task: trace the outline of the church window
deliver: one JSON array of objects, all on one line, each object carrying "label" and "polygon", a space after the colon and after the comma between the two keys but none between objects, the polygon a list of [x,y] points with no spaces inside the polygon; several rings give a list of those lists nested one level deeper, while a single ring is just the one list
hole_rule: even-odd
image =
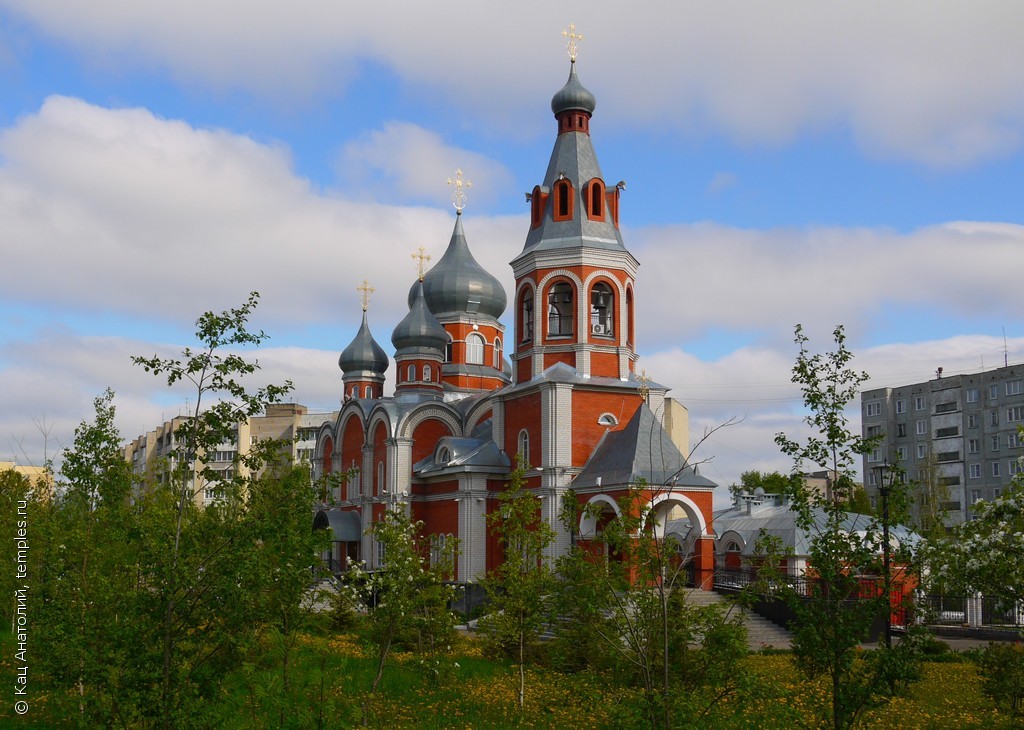
[{"label": "church window", "polygon": [[416,378],[416,374],[415,365],[409,365],[407,369],[407,375],[406,380],[410,382],[414,381]]},{"label": "church window", "polygon": [[452,348],[453,348],[451,335],[448,335],[447,344],[446,342],[444,357],[444,361],[449,363],[452,362]]},{"label": "church window", "polygon": [[493,368],[497,370],[502,370],[502,342],[500,338],[496,338],[494,341],[493,354]]},{"label": "church window", "polygon": [[451,457],[450,450],[446,447],[439,448],[436,460],[436,463],[441,464],[446,464],[450,461]]},{"label": "church window", "polygon": [[567,282],[560,282],[551,287],[548,297],[548,336],[571,336],[574,331],[573,323],[574,319],[573,286]]},{"label": "church window", "polygon": [[586,191],[586,195],[588,206],[587,214],[589,219],[594,220],[604,220],[604,186],[601,180],[595,178],[588,185]]},{"label": "church window", "polygon": [[533,289],[525,289],[522,295],[521,342],[527,342],[532,341],[533,337],[534,323],[534,314]]},{"label": "church window", "polygon": [[555,182],[554,187],[554,199],[553,220],[557,222],[561,221],[570,220],[573,216],[573,189],[569,180],[563,178]]},{"label": "church window", "polygon": [[530,464],[529,441],[529,435],[527,430],[524,429],[519,432],[518,437],[517,453],[521,459],[524,466],[529,468]]},{"label": "church window", "polygon": [[376,492],[378,495],[386,493],[385,482],[385,469],[384,462],[380,461],[377,465],[376,486]]},{"label": "church window", "polygon": [[366,387],[365,385],[364,396],[367,400],[368,399],[372,398],[372,386],[368,385]]},{"label": "church window", "polygon": [[627,342],[631,345],[634,341],[634,330],[633,307],[633,294],[631,288],[627,288],[625,301],[627,326]]},{"label": "church window", "polygon": [[423,380],[429,383],[432,379],[432,370],[430,365],[423,365]]},{"label": "church window", "polygon": [[597,421],[599,425],[608,426],[614,426],[618,424],[618,420],[613,414],[609,413],[604,413],[599,417]]},{"label": "church window", "polygon": [[353,399],[358,397],[358,385],[353,385],[351,388],[350,395]]},{"label": "church window", "polygon": [[613,316],[614,312],[614,297],[610,286],[605,283],[597,283],[591,291],[591,330],[593,334],[609,336],[614,334]]},{"label": "church window", "polygon": [[466,337],[466,362],[469,364],[475,364],[482,365],[484,361],[484,340],[482,336],[476,333],[472,333]]},{"label": "church window", "polygon": [[535,228],[539,227],[542,221],[544,204],[546,196],[543,195],[539,186],[535,186],[534,190],[530,196],[531,210],[531,228]]}]

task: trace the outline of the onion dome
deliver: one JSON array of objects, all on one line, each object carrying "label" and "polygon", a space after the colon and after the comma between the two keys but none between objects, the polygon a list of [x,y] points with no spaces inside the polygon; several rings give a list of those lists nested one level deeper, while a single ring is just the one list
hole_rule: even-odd
[{"label": "onion dome", "polygon": [[361,325],[356,335],[352,341],[341,353],[338,363],[342,371],[347,373],[361,371],[367,371],[382,375],[387,370],[389,363],[387,354],[374,339],[369,330],[366,311],[364,311]]},{"label": "onion dome", "polygon": [[422,281],[418,280],[413,288],[409,313],[395,328],[392,334],[392,342],[396,349],[400,351],[411,348],[420,349],[433,349],[443,353],[448,341],[448,334],[431,312],[424,297]]},{"label": "onion dome", "polygon": [[[478,314],[498,319],[504,312],[507,302],[506,294],[500,282],[480,266],[471,253],[464,233],[460,211],[456,218],[456,222],[448,248],[440,260],[423,276],[422,287],[427,305],[432,313],[438,316],[449,314]],[[417,286],[408,294],[411,308]]]},{"label": "onion dome", "polygon": [[563,88],[556,93],[552,99],[551,106],[553,113],[557,116],[562,113],[573,110],[581,110],[592,115],[596,107],[596,97],[581,84],[576,74],[575,61],[571,63],[569,78]]}]

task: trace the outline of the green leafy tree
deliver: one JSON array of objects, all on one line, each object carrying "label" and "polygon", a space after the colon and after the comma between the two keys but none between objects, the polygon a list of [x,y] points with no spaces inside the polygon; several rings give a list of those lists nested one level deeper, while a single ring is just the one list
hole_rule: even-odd
[{"label": "green leafy tree", "polygon": [[752,494],[757,488],[762,488],[766,494],[784,494],[788,489],[793,476],[784,475],[777,471],[769,472],[761,472],[757,470],[749,470],[742,473],[739,484],[734,484],[729,487],[731,495],[735,497],[744,493]]},{"label": "green leafy tree", "polygon": [[501,541],[503,562],[489,573],[483,583],[489,597],[491,612],[479,626],[493,642],[511,653],[518,666],[518,685],[517,700],[520,711],[524,707],[526,688],[525,662],[531,647],[551,620],[551,599],[554,586],[554,576],[545,553],[554,540],[554,530],[541,518],[540,507],[536,495],[524,488],[524,465],[520,462],[510,474],[508,485],[498,498],[499,506],[488,518],[491,528]]},{"label": "green leafy tree", "polygon": [[[7,558],[4,563],[9,569],[0,572],[0,595],[5,597],[0,606],[0,620],[5,625],[11,625],[14,614],[15,602],[14,598],[15,590],[23,587],[25,583],[25,576],[19,577],[15,568],[19,539],[26,539],[28,532],[28,504],[32,496],[30,479],[12,469],[2,469],[0,473],[0,534],[4,539],[3,555]],[[19,506],[23,507],[24,516],[19,516]],[[27,558],[30,553],[23,552],[22,556]],[[19,529],[25,532],[19,535]]]},{"label": "green leafy tree", "polygon": [[383,554],[383,564],[371,572],[366,572],[361,565],[353,565],[348,572],[348,583],[357,593],[356,598],[367,607],[371,638],[377,649],[376,671],[370,688],[371,694],[377,690],[392,652],[396,645],[404,641],[429,659],[430,671],[440,671],[439,648],[450,643],[455,617],[448,607],[454,598],[454,587],[448,582],[453,573],[458,544],[456,540],[441,541],[422,534],[423,522],[410,520],[405,504],[400,504],[371,525],[370,532]]},{"label": "green leafy tree", "polygon": [[866,530],[847,530],[846,506],[855,494],[854,470],[860,456],[870,450],[876,441],[853,432],[845,413],[846,405],[855,399],[868,374],[851,368],[853,354],[847,349],[844,329],[838,326],[833,333],[836,350],[822,354],[809,352],[807,338],[798,324],[794,335],[799,351],[791,379],[801,387],[810,434],[801,442],[779,432],[775,440],[783,452],[794,459],[794,474],[803,473],[808,465],[837,475],[831,498],[809,489],[798,479],[789,494],[798,525],[811,536],[808,559],[808,578],[803,591],[776,579],[796,616],[793,624],[793,651],[799,666],[810,678],[825,673],[831,681],[831,726],[841,728],[852,726],[865,709],[884,700],[893,685],[892,667],[903,666],[913,675],[914,662],[904,661],[911,652],[911,643],[895,648],[891,657],[882,650],[871,664],[861,661],[858,645],[865,640],[876,617],[887,610],[891,584],[885,583],[874,597],[864,595],[861,576],[881,574],[881,543],[877,524],[871,523]]},{"label": "green leafy tree", "polygon": [[[133,362],[155,375],[164,376],[169,387],[183,381],[194,386],[195,413],[176,427],[169,492],[172,523],[166,533],[166,556],[155,584],[162,612],[162,669],[161,692],[162,724],[170,726],[187,686],[193,684],[193,667],[182,666],[179,641],[186,638],[189,645],[197,643],[187,632],[196,628],[197,607],[208,606],[214,576],[223,576],[223,572],[211,568],[222,565],[225,552],[216,541],[189,541],[190,530],[200,536],[211,526],[205,510],[195,510],[195,498],[204,485],[218,480],[220,475],[208,466],[199,467],[202,457],[222,443],[233,439],[236,424],[262,412],[268,403],[277,402],[292,389],[290,383],[266,386],[250,391],[243,381],[259,369],[258,361],[250,361],[231,349],[257,346],[268,337],[261,331],[249,331],[247,322],[260,297],[253,291],[245,304],[219,313],[207,312],[199,317],[195,335],[201,346],[182,350],[181,358],[133,357]],[[278,447],[260,443],[246,455],[235,458],[250,471],[257,472],[269,460],[276,458]],[[245,479],[238,475],[223,487],[226,506],[235,506],[244,496]],[[219,509],[209,513],[215,518],[226,517]],[[205,661],[201,650],[192,653],[200,662]]]}]

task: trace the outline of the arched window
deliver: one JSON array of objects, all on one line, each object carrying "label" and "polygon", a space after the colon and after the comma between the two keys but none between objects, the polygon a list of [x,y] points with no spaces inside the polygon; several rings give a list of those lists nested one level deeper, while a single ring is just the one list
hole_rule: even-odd
[{"label": "arched window", "polygon": [[502,342],[500,338],[495,338],[493,348],[493,368],[501,372],[503,363],[502,360]]},{"label": "arched window", "polygon": [[633,307],[633,294],[631,288],[627,288],[626,293],[625,306],[626,304],[627,338],[627,342],[631,345],[634,341],[634,330]]},{"label": "arched window", "polygon": [[604,186],[601,180],[595,178],[589,184],[586,189],[587,207],[588,218],[592,220],[604,220]]},{"label": "arched window", "polygon": [[368,385],[366,385],[364,391],[364,396],[367,400],[372,398],[372,386]]},{"label": "arched window", "polygon": [[535,228],[539,227],[542,221],[544,203],[546,196],[543,195],[539,186],[535,186],[530,196],[531,210],[531,228]]},{"label": "arched window", "polygon": [[525,289],[522,295],[521,312],[521,342],[527,342],[532,341],[534,328],[534,304],[533,302],[534,294],[532,289]]},{"label": "arched window", "polygon": [[614,299],[611,287],[605,283],[597,283],[591,291],[591,331],[594,335],[609,336],[614,335]]},{"label": "arched window", "polygon": [[551,287],[548,297],[548,336],[571,336],[574,331],[574,307],[573,286],[567,282],[559,282]]},{"label": "arched window", "polygon": [[529,439],[529,435],[527,430],[524,429],[519,432],[518,436],[517,453],[521,457],[522,463],[525,467],[530,467]]},{"label": "arched window", "polygon": [[445,362],[450,363],[452,362],[453,355],[452,348],[453,348],[451,335],[449,334],[445,348],[444,359]]},{"label": "arched window", "polygon": [[351,388],[350,395],[353,399],[358,397],[358,385],[353,385]]},{"label": "arched window", "polygon": [[470,333],[466,339],[466,362],[469,364],[475,364],[482,365],[484,362],[484,340],[482,336],[476,333]]},{"label": "arched window", "polygon": [[430,382],[432,379],[432,370],[430,365],[423,365],[423,380],[426,382]]},{"label": "arched window", "polygon": [[563,178],[556,181],[553,189],[554,197],[553,220],[556,222],[570,220],[573,216],[573,189],[569,180]]},{"label": "arched window", "polygon": [[377,465],[376,488],[376,492],[378,495],[386,493],[385,482],[385,467],[383,461],[379,461]]},{"label": "arched window", "polygon": [[407,375],[406,380],[409,382],[415,381],[416,377],[416,372],[415,365],[409,365],[407,369]]}]

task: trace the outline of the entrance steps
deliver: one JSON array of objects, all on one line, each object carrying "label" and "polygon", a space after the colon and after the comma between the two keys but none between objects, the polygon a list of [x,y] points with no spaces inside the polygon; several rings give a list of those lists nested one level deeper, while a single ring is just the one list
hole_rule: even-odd
[{"label": "entrance steps", "polygon": [[[732,606],[731,611],[740,611],[742,615],[742,620],[747,629],[748,635],[748,647],[754,651],[766,648],[788,649],[791,645],[792,634],[769,620],[739,606]],[[687,591],[686,598],[690,603],[701,606],[722,603],[726,603],[726,598],[714,591],[709,591],[698,589],[691,589]]]}]

